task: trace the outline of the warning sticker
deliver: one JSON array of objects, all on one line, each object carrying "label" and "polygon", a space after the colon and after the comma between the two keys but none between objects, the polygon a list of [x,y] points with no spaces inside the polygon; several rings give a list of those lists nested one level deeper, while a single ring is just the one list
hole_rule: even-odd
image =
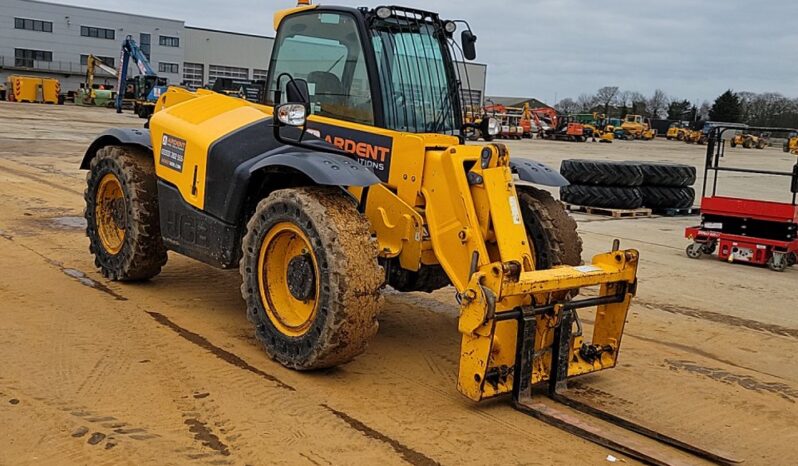
[{"label": "warning sticker", "polygon": [[182,173],[186,145],[186,141],[184,140],[164,133],[160,150],[160,158],[159,163],[162,165]]}]

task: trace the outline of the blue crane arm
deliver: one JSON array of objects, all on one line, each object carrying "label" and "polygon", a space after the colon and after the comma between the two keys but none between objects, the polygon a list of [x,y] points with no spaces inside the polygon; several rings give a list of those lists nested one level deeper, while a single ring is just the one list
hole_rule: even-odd
[{"label": "blue crane arm", "polygon": [[129,34],[122,44],[120,68],[118,75],[116,106],[117,113],[121,113],[124,96],[125,86],[127,79],[129,62],[131,58],[135,61],[140,74],[146,76],[157,76],[157,74],[150,65],[148,60],[135,41]]}]

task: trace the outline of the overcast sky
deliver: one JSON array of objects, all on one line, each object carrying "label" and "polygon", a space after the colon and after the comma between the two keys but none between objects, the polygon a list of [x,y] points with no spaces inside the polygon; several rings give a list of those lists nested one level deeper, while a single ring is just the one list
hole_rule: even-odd
[{"label": "overcast sky", "polygon": [[[638,91],[648,96],[658,87],[669,95],[694,101],[711,100],[729,87],[737,91],[777,92],[798,98],[798,0],[659,0],[612,0],[600,2],[585,0],[518,0],[512,1],[394,0],[397,4],[437,11],[445,18],[468,20],[477,36],[477,61],[488,64],[487,93],[491,95],[536,97],[547,102],[594,92],[601,86],[616,85],[625,90]],[[120,11],[185,20],[187,25],[273,36],[272,12],[295,5],[291,0],[138,0],[124,4]],[[112,2],[105,0],[54,0],[63,3],[108,9]],[[374,1],[331,0],[327,4],[374,7],[381,4]]]}]

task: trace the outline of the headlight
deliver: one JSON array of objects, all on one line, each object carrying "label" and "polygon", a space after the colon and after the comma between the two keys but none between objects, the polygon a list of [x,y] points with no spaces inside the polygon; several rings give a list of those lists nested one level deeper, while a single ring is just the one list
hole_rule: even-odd
[{"label": "headlight", "polygon": [[306,107],[301,104],[293,104],[289,103],[278,106],[275,111],[278,119],[282,124],[289,126],[301,126],[305,124],[306,118]]},{"label": "headlight", "polygon": [[376,9],[376,14],[378,18],[382,19],[386,19],[390,17],[391,15],[391,9],[387,7],[380,7]]},{"label": "headlight", "polygon": [[488,134],[492,136],[494,136],[500,133],[501,127],[499,120],[496,119],[492,117],[488,119]]},{"label": "headlight", "polygon": [[451,34],[455,32],[456,28],[456,23],[452,21],[448,21],[444,23],[444,29],[447,33]]}]

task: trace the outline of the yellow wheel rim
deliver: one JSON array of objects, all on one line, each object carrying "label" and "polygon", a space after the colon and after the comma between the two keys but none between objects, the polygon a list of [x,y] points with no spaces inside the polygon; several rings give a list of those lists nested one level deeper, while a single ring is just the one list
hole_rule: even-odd
[{"label": "yellow wheel rim", "polygon": [[117,254],[122,248],[125,239],[126,217],[126,205],[121,184],[118,178],[112,173],[107,173],[100,181],[96,196],[95,219],[97,231],[102,245],[107,252],[113,255]]},{"label": "yellow wheel rim", "polygon": [[260,246],[258,264],[258,282],[261,299],[267,315],[276,328],[285,335],[295,337],[304,335],[310,328],[316,316],[319,290],[319,277],[316,259],[307,235],[295,224],[288,222],[282,222],[273,226],[267,233]]}]

